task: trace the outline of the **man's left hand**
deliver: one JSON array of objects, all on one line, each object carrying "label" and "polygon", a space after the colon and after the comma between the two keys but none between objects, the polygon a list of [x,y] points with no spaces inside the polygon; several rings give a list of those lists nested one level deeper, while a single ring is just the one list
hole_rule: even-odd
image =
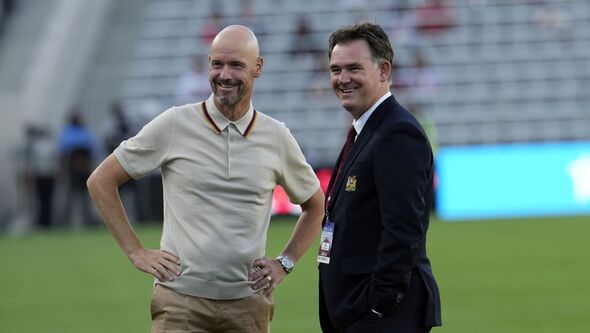
[{"label": "man's left hand", "polygon": [[255,271],[250,275],[249,279],[252,289],[257,290],[264,289],[263,294],[266,296],[270,296],[276,287],[284,278],[288,274],[283,269],[278,260],[264,257],[254,260],[253,266]]}]

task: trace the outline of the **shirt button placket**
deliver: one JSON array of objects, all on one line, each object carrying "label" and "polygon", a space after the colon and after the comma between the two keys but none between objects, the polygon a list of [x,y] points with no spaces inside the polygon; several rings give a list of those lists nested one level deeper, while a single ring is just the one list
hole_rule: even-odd
[{"label": "shirt button placket", "polygon": [[231,144],[232,128],[233,124],[230,123],[227,128],[228,132],[227,139],[227,172],[226,177],[229,178],[231,174]]}]

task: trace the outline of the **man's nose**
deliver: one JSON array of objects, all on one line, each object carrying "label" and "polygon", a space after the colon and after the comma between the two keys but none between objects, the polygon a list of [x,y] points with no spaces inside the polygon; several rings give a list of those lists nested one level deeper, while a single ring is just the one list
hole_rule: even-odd
[{"label": "man's nose", "polygon": [[343,85],[350,82],[351,81],[350,76],[346,71],[342,71],[339,76],[338,79],[338,83],[341,85]]},{"label": "man's nose", "polygon": [[220,76],[219,74],[220,79],[224,80],[229,79],[231,79],[230,69],[229,66],[223,66],[220,72]]}]

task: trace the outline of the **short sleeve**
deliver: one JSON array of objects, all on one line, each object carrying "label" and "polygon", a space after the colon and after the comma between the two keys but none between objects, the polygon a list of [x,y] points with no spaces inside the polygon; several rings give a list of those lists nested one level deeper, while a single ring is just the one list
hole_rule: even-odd
[{"label": "short sleeve", "polygon": [[114,151],[115,156],[122,166],[125,171],[134,179],[138,179],[142,177],[166,163],[168,153],[174,133],[175,119],[176,112],[174,108],[171,108],[159,115],[143,127],[141,131],[135,136],[122,142]]},{"label": "short sleeve", "polygon": [[307,162],[300,148],[295,139],[287,128],[284,128],[284,134],[282,152],[282,172],[278,183],[284,188],[292,203],[296,204],[300,204],[306,201],[316,192],[319,187],[319,181],[312,168]]}]

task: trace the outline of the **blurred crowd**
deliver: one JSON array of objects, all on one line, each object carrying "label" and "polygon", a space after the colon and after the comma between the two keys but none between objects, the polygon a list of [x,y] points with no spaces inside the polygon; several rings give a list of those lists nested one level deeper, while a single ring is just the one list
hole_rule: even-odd
[{"label": "blurred crowd", "polygon": [[[86,186],[86,181],[98,163],[114,150],[123,141],[133,136],[144,124],[130,120],[120,101],[114,100],[103,122],[96,130],[87,124],[81,107],[72,108],[63,126],[55,132],[41,123],[31,123],[26,126],[24,140],[18,154],[19,173],[18,182],[22,185],[25,216],[20,226],[12,227],[13,232],[20,233],[32,230],[44,230],[54,228],[68,228],[75,229],[92,228],[103,226],[91,202]],[[143,221],[157,221],[162,219],[161,195],[161,181],[157,173],[140,180],[127,183],[121,189],[121,196],[132,222]]]},{"label": "blurred crowd", "polygon": [[[105,110],[103,125],[93,128],[85,122],[83,106],[72,110],[59,132],[38,123],[27,125],[25,139],[20,153],[22,164],[20,182],[25,190],[25,203],[32,203],[28,213],[31,227],[44,229],[56,227],[96,227],[99,219],[89,202],[85,181],[98,162],[116,148],[121,142],[135,134],[148,120],[127,113],[122,102],[114,101],[109,110]],[[425,102],[436,96],[439,83],[444,80],[432,65],[424,46],[436,44],[437,39],[443,39],[460,24],[453,11],[453,2],[446,0],[425,0],[416,5],[416,1],[404,0],[394,1],[376,0],[376,5],[384,9],[376,21],[386,29],[392,41],[394,52],[400,48],[406,50],[406,56],[400,59],[395,53],[391,90],[398,100],[412,112],[425,128],[435,151],[437,147],[437,129]],[[325,100],[335,100],[330,86],[327,53],[327,41],[320,38],[323,32],[316,28],[308,15],[295,15],[291,29],[289,47],[285,52],[295,68],[306,68],[307,76],[301,89],[307,99],[306,107],[321,110]],[[206,49],[215,35],[228,24],[241,24],[249,26],[259,38],[264,56],[264,41],[271,32],[257,17],[256,8],[251,0],[239,1],[238,15],[228,15],[222,2],[213,2],[210,16],[206,18],[198,33],[198,43]],[[161,205],[158,201],[161,182],[156,174],[148,179],[127,184],[122,191],[131,217],[136,221],[157,220],[161,217]],[[196,52],[186,70],[179,75],[175,89],[174,104],[180,105],[205,99],[210,93],[207,56]],[[545,1],[521,1],[533,5],[535,22],[542,28],[558,30],[566,36],[571,29],[567,15]],[[375,21],[374,17],[367,14],[366,1],[346,0],[341,3],[355,16],[357,21]],[[13,7],[14,0],[0,0],[0,28]],[[314,151],[302,145],[310,163],[317,169],[327,166],[314,163]],[[476,5],[489,0],[469,0],[470,4]]]},{"label": "blurred crowd", "polygon": [[[372,5],[386,9],[379,14],[378,23],[387,29],[394,46],[394,52],[400,47],[413,50],[409,57],[395,58],[392,91],[397,98],[415,112],[416,116],[424,122],[424,127],[428,129],[434,145],[436,145],[436,128],[424,105],[435,96],[440,76],[431,65],[423,46],[446,36],[457,25],[451,1],[445,0],[424,0],[422,4],[417,6],[414,1],[380,1]],[[288,46],[284,51],[291,62],[288,67],[299,68],[308,76],[300,81],[306,98],[305,108],[313,108],[314,112],[333,111],[333,103],[326,103],[327,100],[335,101],[329,81],[329,71],[326,47],[325,32],[318,29],[307,14],[294,14]],[[238,15],[226,15],[222,3],[214,2],[210,17],[206,18],[198,34],[201,48],[206,49],[215,35],[225,26],[232,24],[243,24],[249,26],[260,38],[264,57],[264,39],[269,33],[268,28],[260,21],[255,20],[257,13],[252,1],[241,1]],[[191,65],[180,78],[176,91],[175,102],[180,104],[205,98],[210,92],[207,80],[208,71],[206,55],[196,55],[193,59]],[[347,0],[342,3],[354,15],[357,22],[374,20],[364,1]],[[302,146],[311,165],[317,168],[328,166],[323,162],[316,163],[314,158],[317,154],[312,147]],[[288,95],[294,91],[284,85],[276,85],[277,93]]]},{"label": "blurred crowd", "polygon": [[[124,140],[134,135],[150,119],[139,119],[128,114],[120,101],[113,101],[109,110],[105,110],[103,125],[93,128],[85,121],[83,106],[73,108],[61,128],[56,132],[40,123],[29,123],[25,129],[25,139],[19,153],[21,165],[19,181],[24,189],[24,201],[27,207],[27,225],[22,229],[79,228],[90,228],[100,226],[100,219],[90,201],[86,188],[86,180],[99,161],[109,154]],[[444,35],[445,31],[454,27],[453,15],[445,0],[427,0],[423,6],[411,10],[403,1],[394,3],[388,13],[392,24],[385,22],[395,47],[396,43],[415,43],[415,50],[412,61],[405,61],[403,66],[396,65],[393,74],[392,92],[401,98],[429,132],[434,145],[436,145],[436,129],[426,110],[421,109],[420,99],[426,94],[430,94],[436,89],[437,75],[429,65],[428,60],[416,41],[419,34],[429,38]],[[313,24],[304,14],[295,18],[288,56],[299,66],[310,68],[308,86],[301,88],[312,101],[334,97],[329,83],[328,62],[325,47],[326,41],[320,40]],[[122,197],[132,221],[160,220],[162,215],[160,199],[161,183],[158,173],[139,182],[131,181],[123,187]],[[186,71],[179,76],[175,90],[174,104],[180,105],[206,99],[210,93],[207,57],[203,55],[195,55]],[[259,37],[262,44],[268,29],[255,20],[256,13],[251,1],[241,1],[238,17],[226,17],[221,4],[214,8],[200,31],[200,42],[207,46],[222,28],[230,24],[243,24],[249,26]],[[358,21],[366,20],[361,1],[346,1],[346,6],[358,13]],[[313,152],[309,150],[307,158],[313,166],[319,169],[325,165],[313,165]]]},{"label": "blurred crowd", "polygon": [[48,128],[39,123],[31,123],[26,126],[25,140],[21,150],[20,161],[22,165],[21,172],[21,181],[24,186],[27,206],[31,208],[28,217],[32,223],[29,227],[33,227],[45,229],[57,226],[67,226],[77,228],[85,226],[98,226],[98,218],[93,212],[86,189],[86,181],[95,166],[95,161],[103,157],[103,149],[111,145],[116,135],[120,138],[128,135],[125,122],[122,118],[116,119],[121,114],[115,103],[112,113],[114,120],[120,122],[115,124],[110,132],[99,138],[85,122],[81,109],[72,109],[66,122],[58,133],[54,133]]}]

